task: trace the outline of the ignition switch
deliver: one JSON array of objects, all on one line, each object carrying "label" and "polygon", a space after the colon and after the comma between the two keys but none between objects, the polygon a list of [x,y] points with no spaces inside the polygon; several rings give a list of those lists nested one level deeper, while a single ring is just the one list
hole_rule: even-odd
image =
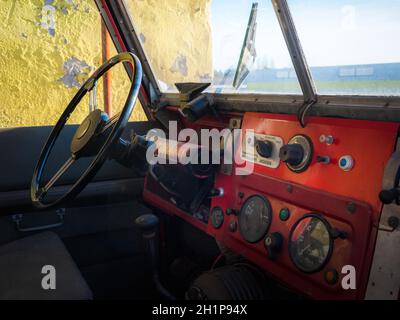
[{"label": "ignition switch", "polygon": [[268,257],[272,260],[276,259],[277,255],[279,254],[282,248],[283,242],[283,236],[278,232],[273,232],[275,233],[268,234],[264,240],[264,244],[266,248],[268,253]]}]

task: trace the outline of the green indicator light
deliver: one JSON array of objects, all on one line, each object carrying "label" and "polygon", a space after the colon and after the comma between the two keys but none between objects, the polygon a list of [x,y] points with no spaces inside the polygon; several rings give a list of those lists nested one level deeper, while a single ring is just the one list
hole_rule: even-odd
[{"label": "green indicator light", "polygon": [[289,209],[287,208],[282,208],[279,213],[280,220],[285,221],[289,219],[290,213]]}]

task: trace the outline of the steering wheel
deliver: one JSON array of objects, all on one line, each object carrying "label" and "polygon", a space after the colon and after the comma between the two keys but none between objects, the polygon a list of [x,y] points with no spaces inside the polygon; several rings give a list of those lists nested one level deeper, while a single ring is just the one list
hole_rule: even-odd
[{"label": "steering wheel", "polygon": [[[70,200],[77,196],[91,180],[99,170],[107,158],[113,146],[119,139],[129,120],[137,99],[142,79],[142,68],[139,60],[133,53],[125,52],[117,55],[107,61],[94,72],[88,80],[84,83],[68,105],[51,132],[42,150],[37,164],[34,170],[33,177],[31,183],[31,199],[34,206],[41,209],[55,206]],[[60,133],[64,127],[71,114],[84,96],[95,88],[97,81],[110,69],[117,64],[127,62],[132,65],[134,74],[129,93],[122,111],[111,118],[105,113],[97,109],[91,112],[80,125],[76,131],[72,139],[70,149],[71,154],[68,160],[62,165],[48,182],[43,186],[41,186],[42,182],[43,172],[51,152]],[[94,158],[88,167],[76,182],[72,186],[69,190],[55,200],[50,202],[44,202],[44,198],[50,189],[77,159],[94,156]]]}]

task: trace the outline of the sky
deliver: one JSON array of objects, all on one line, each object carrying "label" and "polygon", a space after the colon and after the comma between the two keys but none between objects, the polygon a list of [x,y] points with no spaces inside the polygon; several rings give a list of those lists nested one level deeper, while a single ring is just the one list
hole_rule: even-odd
[{"label": "sky", "polygon": [[[393,62],[400,62],[400,0],[288,0],[291,11],[306,58],[310,66],[327,66],[357,64],[369,64]],[[290,58],[272,5],[270,0],[211,0],[211,19],[213,42],[214,70],[225,70],[232,67],[236,67],[244,37],[252,4],[255,1],[259,2],[258,9],[256,43],[257,58],[256,67],[264,66],[281,68],[292,66]]]}]

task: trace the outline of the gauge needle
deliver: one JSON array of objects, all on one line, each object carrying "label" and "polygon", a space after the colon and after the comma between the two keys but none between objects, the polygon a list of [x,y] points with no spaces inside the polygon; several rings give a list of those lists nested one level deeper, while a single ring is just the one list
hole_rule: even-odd
[{"label": "gauge needle", "polygon": [[311,245],[309,244],[299,252],[299,255],[303,255],[303,254],[306,250],[310,248]]}]

